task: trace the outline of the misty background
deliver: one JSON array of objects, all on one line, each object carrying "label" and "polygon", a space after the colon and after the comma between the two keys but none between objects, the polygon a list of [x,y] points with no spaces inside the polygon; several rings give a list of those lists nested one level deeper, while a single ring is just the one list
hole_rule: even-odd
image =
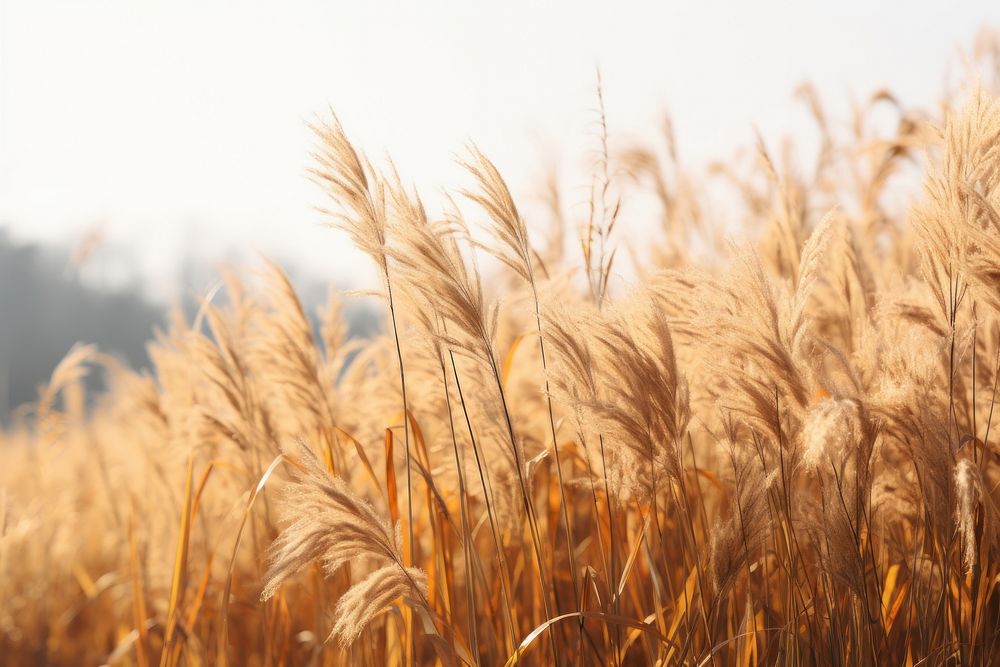
[{"label": "misty background", "polygon": [[[88,270],[102,267],[86,264],[90,261],[114,263],[116,258],[99,256],[108,252],[98,248],[84,248],[99,257],[80,258],[81,247],[48,245],[14,240],[5,229],[0,228],[0,424],[8,423],[19,406],[25,407],[36,399],[39,384],[45,382],[58,362],[77,342],[96,343],[100,350],[116,357],[138,370],[149,366],[146,345],[157,329],[166,329],[169,307],[180,307],[189,320],[218,278],[218,267],[188,259],[182,262],[178,277],[184,297],[171,304],[152,298],[138,279],[123,286],[111,286],[87,276]],[[290,277],[308,314],[315,320],[316,310],[326,302],[333,287],[319,280],[297,275],[293,269]],[[344,302],[351,336],[371,335],[379,327],[379,315],[369,303],[359,300]],[[103,386],[100,372],[92,372],[87,381],[90,391],[99,391]]]},{"label": "misty background", "polygon": [[[223,262],[251,263],[262,253],[286,268],[310,313],[332,288],[371,288],[375,273],[344,237],[325,228],[315,208],[323,199],[306,177],[314,139],[306,124],[334,110],[357,145],[378,164],[389,154],[405,179],[433,203],[441,189],[469,185],[453,158],[472,140],[498,165],[527,212],[553,164],[571,213],[585,213],[594,137],[596,70],[600,66],[613,150],[638,137],[656,137],[664,110],[672,116],[680,153],[688,168],[731,157],[734,148],[753,145],[757,131],[773,147],[786,135],[813,137],[812,118],[792,93],[803,80],[813,82],[831,118],[847,119],[852,105],[885,85],[906,105],[930,109],[961,68],[981,27],[1000,24],[1000,2],[985,0],[962,2],[850,0],[839,2],[677,0],[669,3],[579,1],[482,3],[298,0],[282,3],[177,0],[167,4],[127,0],[0,0],[0,422],[28,400],[76,341],[89,342],[139,368],[147,363],[145,346],[173,303],[189,310],[211,287]],[[378,315],[356,304],[350,312],[355,331],[371,330]]]},{"label": "misty background", "polygon": [[163,322],[162,309],[143,298],[137,290],[106,291],[85,286],[68,272],[69,255],[52,248],[13,241],[5,230],[0,227],[0,422],[8,419],[12,408],[34,399],[36,387],[77,341],[93,341],[114,352],[136,368],[148,362],[143,344],[155,327]]}]

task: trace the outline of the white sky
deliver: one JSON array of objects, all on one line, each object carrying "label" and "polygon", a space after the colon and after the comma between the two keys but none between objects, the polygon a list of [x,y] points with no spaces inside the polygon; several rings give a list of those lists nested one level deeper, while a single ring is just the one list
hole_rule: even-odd
[{"label": "white sky", "polygon": [[813,80],[828,97],[866,94],[886,84],[905,102],[929,105],[941,88],[947,62],[970,43],[981,23],[1000,23],[1000,2],[667,2],[477,3],[415,2],[197,2],[0,0],[0,221],[19,238],[71,243],[100,221],[112,246],[127,251],[154,293],[172,276],[185,252],[201,258],[259,250],[327,278],[344,280],[363,273],[343,237],[321,227],[312,207],[321,200],[305,175],[312,138],[303,123],[332,106],[359,147],[376,160],[389,152],[404,176],[433,198],[435,188],[466,184],[451,158],[473,139],[497,162],[518,193],[527,194],[546,154],[573,165],[583,161],[593,140],[594,68],[600,64],[613,139],[651,131],[664,108],[672,113],[682,154],[695,161],[726,156],[751,141],[754,124],[768,137],[778,137],[801,112],[791,94],[801,80]]}]

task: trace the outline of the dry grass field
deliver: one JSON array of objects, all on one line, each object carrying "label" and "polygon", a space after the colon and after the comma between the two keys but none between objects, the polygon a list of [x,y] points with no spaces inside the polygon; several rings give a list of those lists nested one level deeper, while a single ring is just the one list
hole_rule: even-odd
[{"label": "dry grass field", "polygon": [[[707,171],[688,170],[676,154],[670,128],[644,145],[616,146],[601,119],[589,206],[569,213],[558,187],[547,188],[548,212],[526,219],[494,164],[473,148],[464,153],[467,183],[429,210],[390,165],[370,163],[333,116],[317,122],[313,178],[327,193],[332,237],[363,249],[380,274],[385,333],[368,340],[348,339],[337,296],[313,325],[280,267],[232,275],[190,321],[179,316],[150,343],[152,370],[136,374],[87,345],[72,349],[28,411],[0,436],[0,662],[4,665],[655,665],[1000,665],[1000,424],[993,426],[1000,372],[1000,53],[985,37],[978,49],[981,83],[946,92],[934,110],[912,110],[882,90],[857,105],[853,118],[828,118],[810,87],[798,92],[815,119],[816,154],[793,165],[790,151],[763,143]],[[106,373],[110,389],[89,401],[82,388],[85,373]]]}]

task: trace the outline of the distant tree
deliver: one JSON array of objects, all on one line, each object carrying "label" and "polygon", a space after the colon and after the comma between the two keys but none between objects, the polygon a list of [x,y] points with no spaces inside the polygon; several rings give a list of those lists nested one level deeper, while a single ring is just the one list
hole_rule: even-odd
[{"label": "distant tree", "polygon": [[148,361],[145,345],[155,327],[163,323],[165,309],[148,301],[137,290],[103,291],[82,284],[66,273],[67,254],[33,244],[16,243],[0,228],[0,420],[6,420],[16,406],[35,399],[38,384],[45,381],[54,367],[76,342],[95,342],[102,351],[118,356],[134,367],[146,365]]},{"label": "distant tree", "polygon": [[[36,400],[38,384],[45,382],[56,365],[77,342],[96,344],[101,351],[118,357],[135,369],[149,364],[146,346],[156,329],[166,322],[167,307],[143,296],[137,284],[127,289],[102,289],[79,282],[75,271],[67,271],[75,256],[69,250],[13,241],[4,229],[0,228],[0,423],[6,423],[17,406]],[[208,265],[189,256],[182,260],[180,306],[187,316],[192,318],[199,305],[198,300],[217,273]],[[344,313],[348,320],[349,335],[363,337],[376,333],[382,325],[375,310],[364,301],[348,299]],[[326,301],[330,287],[323,282],[289,270],[308,315],[315,316],[318,307]],[[88,389],[100,388],[99,374],[88,379]],[[225,303],[225,293],[215,296],[216,303]]]}]

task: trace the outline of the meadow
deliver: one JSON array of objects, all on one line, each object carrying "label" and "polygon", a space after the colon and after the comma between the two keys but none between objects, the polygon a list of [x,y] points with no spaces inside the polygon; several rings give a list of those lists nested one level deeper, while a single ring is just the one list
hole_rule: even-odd
[{"label": "meadow", "polygon": [[[804,163],[789,146],[756,145],[708,169],[690,169],[677,154],[671,123],[644,144],[616,145],[600,112],[588,205],[572,208],[555,182],[539,184],[547,207],[529,218],[488,156],[471,147],[462,154],[467,181],[430,208],[389,163],[371,163],[334,116],[316,122],[312,177],[327,194],[331,238],[361,248],[379,274],[383,332],[368,339],[349,339],[338,293],[315,319],[305,312],[280,266],[230,273],[192,319],[179,315],[148,344],[153,368],[137,373],[88,345],[75,346],[0,441],[0,663],[7,665],[758,665],[983,665],[1000,663],[1000,425],[993,427],[1000,368],[1000,51],[982,42],[977,82],[944,92],[934,110],[911,109],[885,89],[860,100],[850,118],[830,118],[812,87],[797,92],[814,119],[814,151]],[[107,393],[86,397],[82,380],[88,372],[107,375]]]}]

